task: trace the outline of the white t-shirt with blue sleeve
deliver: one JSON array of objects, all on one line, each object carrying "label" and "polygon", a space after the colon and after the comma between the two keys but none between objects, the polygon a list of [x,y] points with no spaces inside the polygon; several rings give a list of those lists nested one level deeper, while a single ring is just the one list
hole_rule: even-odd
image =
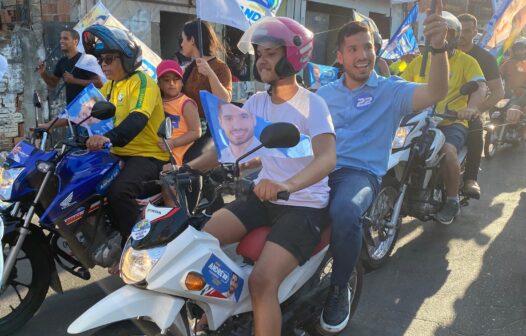
[{"label": "white t-shirt with blue sleeve", "polygon": [[[312,139],[318,135],[327,133],[331,135],[335,133],[331,117],[326,103],[320,97],[304,88],[300,88],[293,98],[281,104],[274,104],[267,92],[261,92],[254,95],[245,103],[244,108],[255,115],[271,122],[287,122],[296,125],[301,133],[308,136]],[[313,159],[313,156],[298,158],[286,158],[263,156],[261,159],[263,167],[255,183],[262,179],[266,179],[283,182],[289,179],[307,167]],[[288,201],[277,200],[275,204],[282,204],[315,208],[325,208],[328,204],[329,196],[328,177],[302,190],[292,193]]]}]

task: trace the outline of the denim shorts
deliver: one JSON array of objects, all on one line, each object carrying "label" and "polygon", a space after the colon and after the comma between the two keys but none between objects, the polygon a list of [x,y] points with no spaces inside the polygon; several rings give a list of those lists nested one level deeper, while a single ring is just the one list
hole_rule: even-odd
[{"label": "denim shorts", "polygon": [[460,124],[456,123],[451,125],[443,126],[438,127],[443,133],[445,137],[446,142],[454,146],[458,153],[462,149],[465,144],[468,132],[468,129]]}]

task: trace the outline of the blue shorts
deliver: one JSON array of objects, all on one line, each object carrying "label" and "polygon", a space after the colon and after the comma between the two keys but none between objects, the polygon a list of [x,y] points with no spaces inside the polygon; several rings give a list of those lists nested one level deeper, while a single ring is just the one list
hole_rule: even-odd
[{"label": "blue shorts", "polygon": [[446,142],[454,146],[458,153],[462,149],[466,141],[467,135],[469,130],[461,124],[456,123],[451,125],[443,126],[438,127],[443,133],[445,137]]}]

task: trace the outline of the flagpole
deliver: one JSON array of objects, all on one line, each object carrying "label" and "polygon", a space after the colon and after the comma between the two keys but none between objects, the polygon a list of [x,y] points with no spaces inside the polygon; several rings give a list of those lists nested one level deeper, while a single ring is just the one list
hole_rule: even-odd
[{"label": "flagpole", "polygon": [[[425,44],[425,51],[422,60],[420,71],[420,77],[425,77],[425,73],[427,65],[428,59],[429,54],[431,50],[430,41],[430,39],[426,37]],[[431,3],[431,14],[434,14],[436,11],[436,0],[432,0]]]},{"label": "flagpole", "polygon": [[202,31],[201,20],[198,16],[197,21],[197,27],[198,41],[199,53],[200,57],[203,57],[203,40]]}]

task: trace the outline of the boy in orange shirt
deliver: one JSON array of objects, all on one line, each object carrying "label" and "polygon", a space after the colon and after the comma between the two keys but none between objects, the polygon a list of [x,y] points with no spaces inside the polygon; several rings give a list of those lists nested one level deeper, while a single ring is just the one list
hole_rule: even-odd
[{"label": "boy in orange shirt", "polygon": [[[172,137],[167,141],[179,167],[183,164],[183,157],[185,153],[195,140],[201,136],[201,126],[196,102],[192,99],[182,93],[183,83],[182,79],[183,72],[180,66],[176,61],[170,60],[163,60],[158,66],[156,70],[159,86],[163,100],[163,104],[165,115],[171,119],[173,128]],[[158,144],[161,149],[166,150],[161,139]]]}]

